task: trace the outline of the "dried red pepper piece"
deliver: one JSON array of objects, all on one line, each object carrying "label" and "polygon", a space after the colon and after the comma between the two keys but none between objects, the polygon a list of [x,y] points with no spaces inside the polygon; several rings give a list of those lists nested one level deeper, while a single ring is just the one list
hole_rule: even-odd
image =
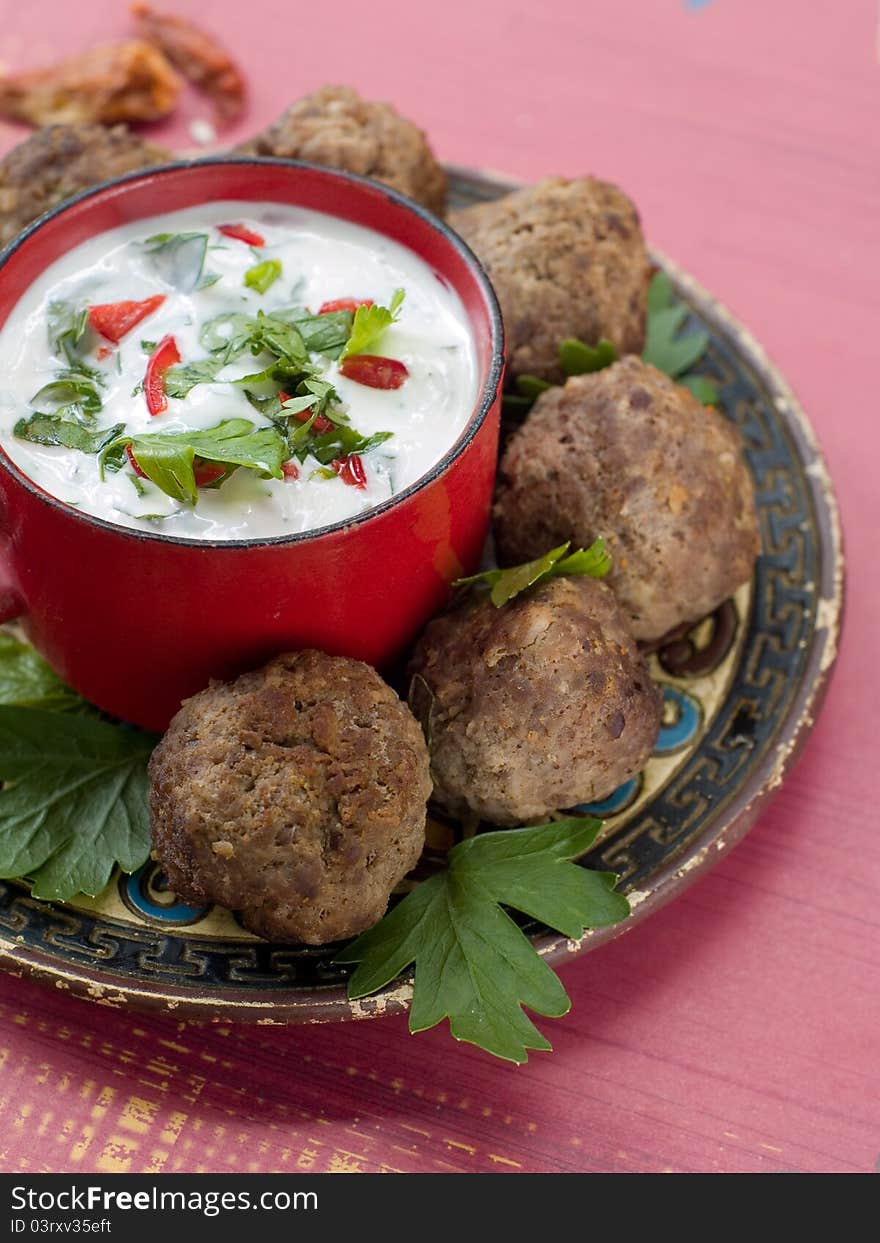
[{"label": "dried red pepper piece", "polygon": [[250,229],[246,225],[239,223],[218,225],[217,228],[220,233],[230,238],[241,241],[251,246],[259,248],[265,246],[265,240],[263,236]]},{"label": "dried red pepper piece", "polygon": [[125,450],[127,458],[135,473],[139,478],[148,479],[149,477],[142,469],[135,458],[130,444],[127,444]]},{"label": "dried red pepper piece", "polygon": [[193,463],[194,476],[196,487],[202,487],[212,483],[224,476],[228,468],[221,464],[206,461],[196,456]]},{"label": "dried red pepper piece", "polygon": [[369,387],[388,390],[401,388],[409,374],[406,366],[398,360],[374,355],[361,354],[349,356],[343,360],[339,368],[342,375],[353,381]]},{"label": "dried red pepper piece", "polygon": [[[312,425],[312,430],[319,435],[331,430],[334,425],[326,416],[319,414],[315,419]],[[311,417],[311,407],[306,408],[306,409],[294,412],[293,416],[298,422],[303,423],[307,422]],[[278,397],[282,404],[290,399],[290,395],[280,390]]]},{"label": "dried red pepper piece", "polygon": [[341,299],[332,300],[325,302],[319,308],[318,314],[324,314],[343,311],[349,311],[354,314],[359,307],[369,307],[374,305],[373,300],[369,299],[339,298]]},{"label": "dried red pepper piece", "polygon": [[147,364],[144,382],[144,390],[147,407],[151,415],[156,416],[166,411],[168,407],[168,399],[164,389],[164,374],[172,366],[180,362],[181,357],[173,336],[167,334],[158,344]]},{"label": "dried red pepper piece", "polygon": [[356,454],[351,454],[344,458],[334,459],[331,463],[331,467],[342,481],[348,485],[364,490],[367,485],[366,473],[360,455]]},{"label": "dried red pepper piece", "polygon": [[106,339],[116,344],[140,322],[160,307],[166,300],[165,295],[156,295],[140,301],[122,301],[106,304],[98,304],[90,307],[88,313],[89,323],[93,330]]}]

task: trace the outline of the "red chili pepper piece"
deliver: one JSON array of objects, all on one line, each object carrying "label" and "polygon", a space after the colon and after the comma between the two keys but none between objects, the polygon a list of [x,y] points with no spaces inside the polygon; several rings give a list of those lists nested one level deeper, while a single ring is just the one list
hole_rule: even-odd
[{"label": "red chili pepper piece", "polygon": [[168,401],[164,388],[164,373],[172,366],[182,361],[173,335],[167,335],[158,344],[147,364],[144,382],[146,404],[151,415],[156,416],[167,410]]},{"label": "red chili pepper piece", "polygon": [[141,301],[122,301],[114,303],[94,305],[89,308],[88,317],[92,329],[116,345],[133,328],[162,305],[166,299],[165,295],[156,295]]},{"label": "red chili pepper piece", "polygon": [[99,361],[102,361],[111,356],[113,352],[112,348],[108,346],[100,346],[96,352],[96,356]]},{"label": "red chili pepper piece", "polygon": [[344,311],[348,311],[355,313],[360,306],[369,307],[375,305],[372,299],[366,299],[342,298],[325,302],[319,308],[318,314],[323,314]]},{"label": "red chili pepper piece", "polygon": [[202,487],[214,482],[225,474],[227,468],[219,463],[207,462],[203,459],[196,457],[193,463],[195,483],[197,487]]},{"label": "red chili pepper piece", "polygon": [[260,248],[266,244],[263,236],[250,229],[242,223],[217,225],[218,232],[230,238],[241,241],[249,245]]},{"label": "red chili pepper piece", "polygon": [[284,462],[281,467],[282,473],[285,479],[294,480],[299,479],[299,469],[296,463],[292,460]]},{"label": "red chili pepper piece", "polygon": [[127,458],[135,473],[139,477],[145,479],[150,478],[141,468],[135,458],[130,444],[127,445],[125,450]]},{"label": "red chili pepper piece", "polygon": [[332,460],[331,466],[339,478],[348,485],[361,489],[366,489],[367,481],[365,470],[361,458],[358,454],[351,454],[344,458]]},{"label": "red chili pepper piece", "polygon": [[380,356],[363,354],[348,356],[340,365],[340,373],[353,381],[369,387],[380,389],[398,389],[403,385],[409,374],[405,365],[398,360]]},{"label": "red chili pepper piece", "polygon": [[[312,428],[316,434],[322,434],[332,429],[333,423],[323,415],[319,414],[315,419]],[[307,422],[311,417],[311,408],[309,406],[303,410],[297,411],[293,413],[293,417],[301,423]],[[291,399],[289,394],[279,390],[278,397],[282,404],[286,401]]]}]

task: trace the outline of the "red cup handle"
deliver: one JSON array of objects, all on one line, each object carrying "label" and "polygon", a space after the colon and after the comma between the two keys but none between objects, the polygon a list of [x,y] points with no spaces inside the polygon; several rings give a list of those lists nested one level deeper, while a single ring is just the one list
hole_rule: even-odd
[{"label": "red cup handle", "polygon": [[0,623],[10,622],[22,616],[25,610],[24,602],[17,588],[13,582],[8,568],[0,558]]}]

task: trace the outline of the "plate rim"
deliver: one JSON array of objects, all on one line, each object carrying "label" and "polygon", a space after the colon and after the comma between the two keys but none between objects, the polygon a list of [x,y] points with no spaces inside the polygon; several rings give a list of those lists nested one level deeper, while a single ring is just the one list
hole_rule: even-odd
[{"label": "plate rim", "polygon": [[[788,382],[750,331],[697,280],[656,247],[648,247],[651,257],[718,333],[735,344],[738,354],[761,380],[793,439],[815,515],[821,579],[817,591],[816,617],[797,690],[762,763],[732,799],[718,832],[701,835],[652,875],[649,887],[628,892],[632,913],[623,922],[589,931],[575,941],[549,930],[530,938],[536,950],[548,963],[561,963],[623,935],[685,890],[743,838],[773,798],[796,763],[819,714],[838,655],[843,624],[845,593],[845,561],[840,513],[831,476],[814,428]],[[408,1011],[413,989],[411,979],[398,979],[375,996],[350,1000],[343,985],[313,986],[306,995],[282,990],[268,999],[263,989],[242,989],[235,998],[216,999],[216,995],[168,985],[139,984],[128,977],[62,962],[0,931],[0,969],[10,974],[53,984],[59,990],[116,1009],[126,1006],[211,1023],[236,1021],[268,1026],[364,1019]],[[509,192],[529,184],[498,172],[445,163],[448,179]]]}]

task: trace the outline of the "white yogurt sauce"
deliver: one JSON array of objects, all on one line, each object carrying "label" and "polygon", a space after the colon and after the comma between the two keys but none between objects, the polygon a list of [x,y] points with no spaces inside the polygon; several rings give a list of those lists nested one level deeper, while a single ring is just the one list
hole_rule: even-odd
[{"label": "white yogurt sauce", "polygon": [[[16,305],[0,333],[0,444],[23,472],[50,495],[115,524],[186,538],[220,540],[264,538],[311,530],[352,517],[402,491],[427,473],[458,439],[474,409],[478,393],[476,354],[465,312],[456,294],[417,255],[375,232],[323,214],[276,204],[221,202],[137,221],[93,237],[50,266]],[[340,298],[368,299],[385,307],[401,286],[406,292],[399,318],[367,352],[397,359],[405,364],[409,378],[396,390],[373,389],[340,375],[338,362],[313,355],[338,393],[351,426],[364,436],[391,431],[391,438],[361,456],[368,486],[362,490],[337,477],[318,477],[314,458],[298,464],[298,479],[265,479],[252,469],[240,468],[217,489],[200,488],[195,507],[173,500],[150,481],[135,483],[130,466],[101,478],[96,454],[38,445],[12,435],[16,422],[35,413],[30,399],[65,366],[50,345],[47,329],[49,303],[61,300],[80,307],[166,295],[164,304],[125,335],[116,347],[90,331],[79,346],[85,363],[103,373],[102,407],[88,427],[108,428],[121,423],[133,434],[212,428],[226,418],[246,418],[258,427],[270,425],[240,389],[221,381],[197,385],[184,399],[169,398],[167,412],[151,416],[143,392],[132,391],[143,382],[148,356],[140,343],[174,335],[183,365],[209,356],[198,335],[205,322],[230,310],[255,315],[297,305],[316,311],[323,303]],[[208,288],[185,294],[164,282],[142,244],[152,234],[207,231],[209,243],[204,270],[221,278]],[[243,284],[246,271],[264,259],[279,259],[283,273],[263,295]],[[266,240],[259,250],[215,231],[223,223],[243,224]],[[220,373],[227,379],[257,371],[266,361],[248,354]]]}]

